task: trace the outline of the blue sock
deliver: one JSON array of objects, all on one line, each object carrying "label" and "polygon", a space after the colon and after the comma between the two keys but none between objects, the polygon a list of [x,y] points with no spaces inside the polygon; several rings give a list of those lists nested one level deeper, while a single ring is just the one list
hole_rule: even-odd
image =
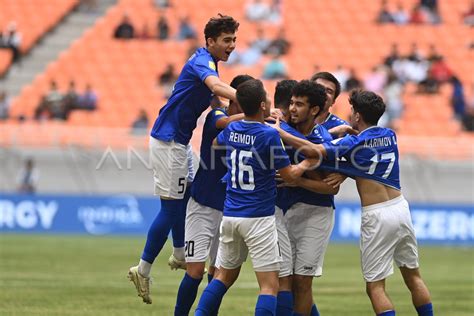
[{"label": "blue sock", "polygon": [[312,306],[310,314],[310,316],[320,316],[320,314],[315,303]]},{"label": "blue sock", "polygon": [[158,255],[166,241],[170,231],[175,221],[176,217],[176,213],[181,204],[181,200],[161,200],[161,209],[155,218],[149,229],[145,246],[141,258],[149,263],[153,263],[155,259]]},{"label": "blue sock", "polygon": [[389,310],[382,313],[376,315],[378,316],[394,316],[396,315],[394,310]]},{"label": "blue sock", "polygon": [[187,316],[196,298],[197,293],[199,285],[202,279],[195,279],[189,276],[186,272],[182,280],[177,294],[177,298],[174,315],[177,316]]},{"label": "blue sock", "polygon": [[432,302],[427,304],[416,307],[416,309],[418,313],[419,316],[432,316],[434,315],[433,310]]},{"label": "blue sock", "polygon": [[277,297],[277,301],[276,316],[292,316],[293,314],[293,296],[291,291],[279,291]]},{"label": "blue sock", "polygon": [[256,305],[255,312],[255,316],[274,316],[276,313],[277,298],[275,296],[269,295],[259,295],[258,298]]},{"label": "blue sock", "polygon": [[211,283],[206,287],[202,294],[195,312],[195,316],[208,316],[214,314],[212,313],[217,313],[219,307],[223,297],[227,290],[226,286],[219,280],[213,279]]},{"label": "blue sock", "polygon": [[174,224],[171,231],[172,232],[173,246],[175,248],[181,248],[185,246],[185,226],[186,210],[187,206],[191,193],[190,187],[188,187],[185,192],[185,194],[179,209],[176,213],[175,223]]},{"label": "blue sock", "polygon": [[208,280],[208,284],[211,283],[212,279],[213,279],[213,275],[208,273],[207,278]]}]

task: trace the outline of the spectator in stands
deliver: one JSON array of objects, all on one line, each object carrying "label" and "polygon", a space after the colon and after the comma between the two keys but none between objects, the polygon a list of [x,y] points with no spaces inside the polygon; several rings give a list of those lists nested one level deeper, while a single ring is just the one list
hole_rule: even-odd
[{"label": "spectator in stands", "polygon": [[401,57],[401,56],[398,49],[398,45],[395,43],[393,43],[391,47],[391,51],[389,55],[384,59],[384,64],[389,67],[392,67],[393,63],[400,59]]},{"label": "spectator in stands", "polygon": [[452,85],[452,89],[451,104],[452,107],[454,112],[455,118],[460,121],[462,120],[466,113],[466,104],[463,85],[461,81],[454,75],[449,80]]},{"label": "spectator in stands", "polygon": [[334,77],[338,80],[341,86],[341,90],[344,91],[345,91],[346,87],[346,83],[349,77],[349,73],[348,70],[341,65],[337,65],[336,69],[333,73]]},{"label": "spectator in stands", "polygon": [[415,42],[411,44],[411,50],[409,54],[407,55],[407,59],[414,62],[419,62],[424,61],[424,58],[419,49],[417,43],[415,43]]},{"label": "spectator in stands", "polygon": [[163,89],[164,95],[167,99],[171,95],[173,88],[173,87],[175,83],[178,78],[178,76],[175,71],[174,66],[173,64],[168,64],[164,72],[159,76],[159,80],[158,82],[160,87]]},{"label": "spectator in stands", "polygon": [[255,40],[251,42],[250,46],[255,49],[256,49],[262,54],[266,53],[270,43],[270,41],[265,37],[264,30],[262,27],[258,27],[260,28],[257,28],[257,33],[256,38]]},{"label": "spectator in stands", "polygon": [[395,24],[402,25],[407,24],[409,20],[409,17],[407,12],[404,8],[402,3],[400,3],[397,5],[397,9],[394,13],[393,11],[392,17]]},{"label": "spectator in stands", "polygon": [[281,22],[281,0],[273,0],[271,6],[270,4],[269,14],[267,20],[272,23],[276,24],[280,24]]},{"label": "spectator in stands", "polygon": [[171,4],[169,0],[154,0],[154,3],[157,8],[161,9],[171,7]]},{"label": "spectator in stands", "polygon": [[264,79],[286,79],[288,76],[286,66],[284,62],[281,59],[279,55],[275,54],[272,58],[265,66],[263,71],[263,75],[262,75]]},{"label": "spectator in stands", "polygon": [[121,23],[119,24],[115,30],[114,34],[114,38],[119,39],[131,39],[135,37],[134,30],[134,28],[129,19],[129,18],[128,14],[124,14]]},{"label": "spectator in stands", "polygon": [[426,94],[437,94],[439,91],[439,82],[433,77],[433,73],[429,71],[427,77],[423,80],[419,82],[418,87],[417,93]]},{"label": "spectator in stands", "polygon": [[381,24],[392,23],[394,22],[392,15],[389,11],[388,9],[387,2],[386,0],[382,0],[381,4],[381,8],[377,16],[377,20],[376,18],[377,23]]},{"label": "spectator in stands", "polygon": [[464,24],[472,26],[474,26],[474,0],[470,2],[472,3],[471,4],[469,10],[465,12],[462,16],[463,18]]},{"label": "spectator in stands", "polygon": [[10,102],[7,95],[6,91],[2,91],[4,90],[0,91],[0,120],[4,120],[9,118],[9,114]]},{"label": "spectator in stands", "polygon": [[462,120],[463,127],[468,131],[473,132],[474,130],[474,82],[471,86],[471,92],[470,97],[468,100],[467,105],[464,116]]},{"label": "spectator in stands", "polygon": [[79,97],[79,109],[92,111],[96,109],[97,108],[98,98],[97,94],[95,93],[90,84],[86,84],[86,88],[84,93]]},{"label": "spectator in stands", "polygon": [[352,91],[350,90],[361,88],[362,86],[360,79],[357,77],[355,69],[351,68],[349,77],[346,82],[346,90],[344,91]]},{"label": "spectator in stands", "polygon": [[398,119],[401,117],[403,110],[403,103],[402,99],[403,89],[403,85],[398,79],[396,75],[393,71],[389,71],[386,85],[384,88],[383,92],[387,109],[386,113],[388,122],[387,122],[386,126],[391,126],[393,120]]},{"label": "spectator in stands", "polygon": [[194,28],[191,24],[190,21],[189,16],[185,16],[180,19],[178,37],[179,40],[182,40],[193,39],[197,37],[196,32]]},{"label": "spectator in stands", "polygon": [[132,128],[131,133],[137,135],[146,135],[148,132],[148,127],[149,121],[147,113],[144,109],[141,109],[138,116],[132,124]]},{"label": "spectator in stands", "polygon": [[249,21],[258,22],[264,21],[268,19],[270,14],[270,8],[267,3],[265,3],[261,0],[254,0],[253,2],[248,4],[245,9],[245,15],[246,17]]},{"label": "spectator in stands", "polygon": [[429,71],[432,75],[434,79],[440,83],[444,83],[448,81],[452,76],[453,74],[451,70],[446,63],[443,57],[441,56],[431,64],[431,67]]},{"label": "spectator in stands", "polygon": [[28,158],[25,162],[24,167],[20,171],[17,176],[18,192],[24,194],[34,194],[36,191],[39,178],[39,172],[37,168],[35,168],[33,158]]},{"label": "spectator in stands", "polygon": [[66,114],[66,118],[67,118],[70,111],[79,107],[79,95],[76,89],[75,83],[72,79],[69,83],[69,86],[67,91],[63,98],[64,108]]},{"label": "spectator in stands", "polygon": [[161,40],[166,40],[169,38],[170,28],[166,16],[162,15],[159,18],[157,25],[157,31],[158,39]]},{"label": "spectator in stands", "polygon": [[386,83],[387,79],[387,75],[385,70],[384,67],[380,66],[374,66],[371,71],[366,77],[364,81],[364,88],[367,90],[372,91],[380,95]]},{"label": "spectator in stands", "polygon": [[423,24],[427,22],[429,20],[428,19],[420,4],[415,4],[412,10],[410,15],[409,22],[413,24]]},{"label": "spectator in stands", "polygon": [[291,45],[289,41],[287,40],[285,30],[284,28],[280,28],[276,37],[276,38],[271,41],[267,49],[267,53],[270,54],[274,54],[283,55],[287,54],[289,50]]},{"label": "spectator in stands", "polygon": [[433,24],[437,24],[441,23],[441,16],[440,18],[437,0],[420,0],[420,5],[421,9],[425,12],[426,17],[428,18],[428,22],[432,23]]},{"label": "spectator in stands", "polygon": [[15,22],[11,22],[8,26],[6,31],[5,33],[1,35],[0,46],[0,48],[4,48],[9,49],[12,51],[12,60],[13,62],[17,62],[19,61],[21,57],[21,53],[20,48],[22,39],[21,34],[17,31],[16,24]]},{"label": "spectator in stands", "polygon": [[66,120],[67,116],[64,105],[64,101],[63,96],[58,90],[56,82],[54,80],[50,82],[50,89],[48,93],[43,97],[39,105],[35,111],[35,119],[40,120],[49,119],[49,118]]}]

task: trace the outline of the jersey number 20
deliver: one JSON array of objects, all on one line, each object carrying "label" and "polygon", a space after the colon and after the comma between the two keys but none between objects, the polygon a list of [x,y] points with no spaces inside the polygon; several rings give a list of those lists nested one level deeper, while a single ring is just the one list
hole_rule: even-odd
[{"label": "jersey number 20", "polygon": [[[232,188],[237,188],[236,173],[238,173],[237,175],[238,183],[241,189],[249,191],[254,190],[255,186],[254,181],[254,173],[252,167],[244,163],[244,158],[252,158],[253,153],[249,151],[240,150],[237,158],[237,151],[233,150],[230,156],[231,160],[232,167],[231,172],[231,176]],[[244,183],[244,173],[248,173],[248,183]]]}]

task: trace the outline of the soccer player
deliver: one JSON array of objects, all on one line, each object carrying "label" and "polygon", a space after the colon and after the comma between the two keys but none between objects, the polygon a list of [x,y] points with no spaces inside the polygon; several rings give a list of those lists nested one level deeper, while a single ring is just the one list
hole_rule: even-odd
[{"label": "soccer player", "polygon": [[[325,88],[327,99],[323,109],[321,111],[317,118],[315,123],[320,124],[328,130],[341,125],[349,125],[346,121],[331,113],[330,114],[330,109],[334,104],[341,91],[341,86],[339,82],[335,76],[328,72],[318,72],[311,77],[311,81],[321,85]],[[334,139],[341,135],[331,133]]]},{"label": "soccer player", "polygon": [[[320,155],[331,161],[342,160],[334,164],[334,168],[355,178],[362,208],[361,233],[360,245],[362,270],[366,285],[366,290],[376,314],[387,316],[395,315],[394,307],[385,290],[385,279],[393,273],[393,260],[399,268],[405,283],[411,293],[413,303],[419,316],[433,316],[433,310],[429,290],[420,276],[417,244],[408,204],[401,192],[399,177],[399,156],[396,135],[391,129],[376,126],[385,109],[385,105],[381,97],[370,91],[353,91],[350,96],[352,126],[361,132],[358,136],[352,135],[323,144],[312,144],[289,134],[280,129],[280,133],[285,141],[302,150],[307,157],[316,157]],[[333,184],[330,178],[327,183]]]},{"label": "soccer player", "polygon": [[[186,272],[179,287],[175,309],[175,315],[188,315],[196,297],[199,285],[203,276],[206,261],[209,257],[209,266],[208,277],[209,283],[213,276],[216,262],[217,248],[214,243],[218,243],[219,231],[224,203],[226,186],[221,180],[227,171],[225,160],[225,150],[215,151],[211,148],[213,140],[230,122],[244,118],[240,107],[237,102],[231,101],[227,110],[218,104],[209,112],[204,123],[200,153],[200,165],[191,190],[191,198],[187,207],[185,240],[186,238]],[[234,88],[253,77],[246,75],[239,75],[234,78],[230,84]]]},{"label": "soccer player", "polygon": [[[334,223],[334,196],[338,191],[338,187],[334,188],[322,181],[322,175],[313,173],[311,177],[319,180],[314,188],[304,189],[306,178],[302,177],[300,183],[295,183],[303,187],[288,188],[287,210],[286,217],[288,230],[293,256],[293,273],[294,315],[319,315],[318,309],[314,303],[312,293],[313,278],[322,276],[322,272],[324,257],[327,248]],[[331,134],[322,126],[314,123],[327,103],[326,89],[321,85],[309,80],[302,80],[293,88],[289,111],[292,125],[310,142],[318,144],[332,140]]]},{"label": "soccer player", "polygon": [[213,94],[235,101],[235,89],[220,80],[218,74],[218,61],[227,61],[230,55],[235,48],[236,38],[235,32],[240,24],[230,16],[219,15],[215,18],[211,18],[206,25],[204,31],[206,47],[198,49],[190,58],[184,66],[167,103],[161,110],[151,132],[150,143],[150,159],[154,170],[155,195],[160,195],[161,209],[148,231],[147,239],[144,250],[138,265],[129,269],[129,277],[136,287],[138,294],[146,304],[151,304],[150,289],[150,273],[153,262],[161,250],[173,225],[179,217],[177,213],[184,208],[183,200],[188,172],[187,159],[187,153],[191,136],[200,115],[209,105]]},{"label": "soccer player", "polygon": [[233,122],[217,136],[215,143],[226,146],[227,150],[226,154],[228,169],[226,176],[227,185],[221,229],[219,249],[219,273],[205,289],[199,302],[195,315],[210,315],[216,312],[224,294],[237,278],[242,264],[249,252],[260,288],[260,294],[256,303],[255,315],[274,315],[276,310],[276,296],[278,289],[278,273],[281,260],[278,247],[278,239],[274,215],[276,190],[275,179],[275,171],[278,170],[283,179],[291,180],[302,175],[315,161],[306,160],[292,167],[283,147],[278,132],[264,123],[264,119],[270,112],[262,82],[258,80],[248,80],[237,87],[237,99],[245,115],[245,120]]}]

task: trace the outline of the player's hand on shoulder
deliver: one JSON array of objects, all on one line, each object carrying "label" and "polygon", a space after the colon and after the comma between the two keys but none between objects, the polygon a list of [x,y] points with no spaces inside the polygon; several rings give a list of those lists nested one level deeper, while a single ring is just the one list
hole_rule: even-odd
[{"label": "player's hand on shoulder", "polygon": [[359,133],[359,131],[355,130],[355,129],[348,125],[340,125],[329,129],[329,133],[337,135],[338,137],[342,137],[349,134],[350,135],[358,135]]}]

